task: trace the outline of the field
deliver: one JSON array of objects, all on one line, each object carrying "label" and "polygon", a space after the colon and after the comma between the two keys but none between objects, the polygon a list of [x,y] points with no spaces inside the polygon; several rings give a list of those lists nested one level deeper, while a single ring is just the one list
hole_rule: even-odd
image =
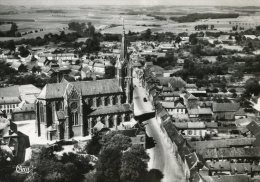
[{"label": "field", "polygon": [[[68,23],[72,21],[84,22],[86,23],[91,22],[95,25],[96,29],[104,33],[121,33],[122,31],[122,19],[124,20],[126,31],[141,32],[149,28],[154,32],[172,32],[177,33],[186,32],[188,33],[195,32],[194,26],[202,24],[207,24],[216,26],[214,31],[231,31],[232,26],[236,25],[245,27],[246,28],[250,28],[260,24],[260,9],[252,8],[248,7],[243,9],[242,8],[228,7],[198,7],[176,6],[165,7],[161,6],[157,7],[125,6],[127,7],[113,6],[114,7],[106,6],[74,7],[70,8],[53,7],[49,9],[45,7],[31,7],[33,8],[4,6],[0,6],[0,10],[1,16],[0,21],[11,21],[17,23],[20,33],[25,34],[22,38],[31,38],[39,36],[43,36],[48,33],[58,33],[63,30],[68,31]],[[183,16],[192,13],[208,13],[212,12],[217,13],[238,13],[241,15],[237,18],[229,19],[209,19],[199,20],[195,22],[187,23],[178,23],[170,20],[169,18],[175,16],[173,17]],[[0,25],[0,31],[7,31],[10,25]],[[161,16],[168,20],[159,20],[147,15]],[[12,14],[4,13],[11,11],[16,12]],[[110,26],[114,24],[118,26]]]}]

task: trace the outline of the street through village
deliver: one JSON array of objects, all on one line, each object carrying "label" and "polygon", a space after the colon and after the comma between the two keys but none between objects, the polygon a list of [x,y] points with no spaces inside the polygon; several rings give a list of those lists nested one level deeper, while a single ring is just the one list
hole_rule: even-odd
[{"label": "street through village", "polygon": [[[153,137],[156,143],[155,147],[147,151],[150,157],[150,160],[148,164],[149,169],[157,169],[161,170],[164,175],[163,182],[183,182],[187,181],[185,175],[183,167],[184,165],[177,160],[175,151],[172,151],[172,147],[170,143],[168,143],[166,137],[162,132],[156,119],[154,117],[144,122],[147,122],[146,131],[149,137]],[[148,113],[154,112],[152,105],[149,101],[146,95],[145,89],[141,87],[137,78],[133,78],[134,86],[133,98],[134,106],[134,112],[135,116],[139,116]],[[144,101],[144,98],[147,98],[147,102]]]}]

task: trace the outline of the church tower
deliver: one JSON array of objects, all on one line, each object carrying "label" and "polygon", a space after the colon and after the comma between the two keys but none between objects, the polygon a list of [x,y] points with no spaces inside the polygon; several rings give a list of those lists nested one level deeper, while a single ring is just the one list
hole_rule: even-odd
[{"label": "church tower", "polygon": [[116,68],[116,77],[118,81],[119,85],[119,87],[123,89],[123,85],[122,70],[122,64],[119,58],[118,56],[118,58],[115,66]]},{"label": "church tower", "polygon": [[122,80],[121,84],[122,88],[125,93],[125,99],[126,103],[131,103],[132,101],[133,88],[132,77],[132,65],[128,55],[127,48],[127,43],[125,35],[125,31],[124,24],[123,25],[122,41],[121,46],[120,58],[118,61],[116,65],[117,67],[117,76],[119,80],[119,82]]}]

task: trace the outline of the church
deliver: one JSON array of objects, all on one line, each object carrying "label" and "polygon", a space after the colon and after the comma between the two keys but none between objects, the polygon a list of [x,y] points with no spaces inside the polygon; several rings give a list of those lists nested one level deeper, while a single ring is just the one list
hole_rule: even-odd
[{"label": "church", "polygon": [[36,106],[36,131],[39,137],[40,136],[46,137],[47,140],[58,140],[69,139],[73,137],[85,136],[91,134],[93,129],[97,123],[103,123],[108,128],[116,130],[121,122],[130,121],[133,112],[131,107],[133,91],[132,72],[132,64],[127,52],[127,46],[125,32],[123,29],[121,50],[120,57],[115,65],[116,69],[116,77],[113,79],[107,79],[91,81],[87,81],[69,82],[64,79],[61,82],[52,84],[47,84],[42,90],[37,99]]}]

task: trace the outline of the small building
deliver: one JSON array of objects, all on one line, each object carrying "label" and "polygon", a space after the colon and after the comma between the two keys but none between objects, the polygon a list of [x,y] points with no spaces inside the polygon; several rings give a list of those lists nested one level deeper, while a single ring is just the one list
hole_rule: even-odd
[{"label": "small building", "polygon": [[217,123],[213,123],[197,122],[176,122],[174,123],[173,123],[179,131],[180,129],[181,133],[183,133],[185,137],[190,138],[206,138],[204,137],[208,134],[209,135],[215,134],[217,133],[217,129],[218,127]]},{"label": "small building", "polygon": [[12,86],[10,87],[0,88],[0,109],[1,111],[6,113],[9,114],[21,103],[21,99],[18,86]]},{"label": "small building", "polygon": [[[166,92],[162,91],[164,92],[160,93],[159,98],[160,100],[165,101],[175,101],[180,99],[180,94],[177,92]],[[166,87],[163,87],[163,91],[164,89]]]},{"label": "small building", "polygon": [[182,104],[179,102],[161,102],[163,107],[167,110],[170,115],[174,115],[185,114],[186,112],[186,107]]},{"label": "small building", "polygon": [[193,95],[189,93],[188,93],[184,95],[184,98],[183,96],[185,106],[189,109],[193,108],[197,108],[198,106],[198,98]]},{"label": "small building", "polygon": [[239,103],[213,103],[213,107],[212,105],[214,115],[214,119],[217,120],[233,120],[231,121],[235,120],[235,115],[237,111],[238,111],[240,107]]},{"label": "small building", "polygon": [[15,108],[12,114],[12,120],[15,121],[21,121],[30,120],[34,120],[36,119],[35,110],[35,105],[34,103],[28,104],[24,102],[25,103],[19,104],[21,105],[16,108]]},{"label": "small building", "polygon": [[203,121],[211,121],[213,117],[213,113],[211,109],[212,108],[203,108],[197,107],[199,108],[194,108],[188,109],[188,115],[190,119],[197,119]]},{"label": "small building", "polygon": [[185,90],[189,92],[192,91],[197,91],[198,90],[198,86],[197,88],[196,84],[186,84],[185,89]]}]

